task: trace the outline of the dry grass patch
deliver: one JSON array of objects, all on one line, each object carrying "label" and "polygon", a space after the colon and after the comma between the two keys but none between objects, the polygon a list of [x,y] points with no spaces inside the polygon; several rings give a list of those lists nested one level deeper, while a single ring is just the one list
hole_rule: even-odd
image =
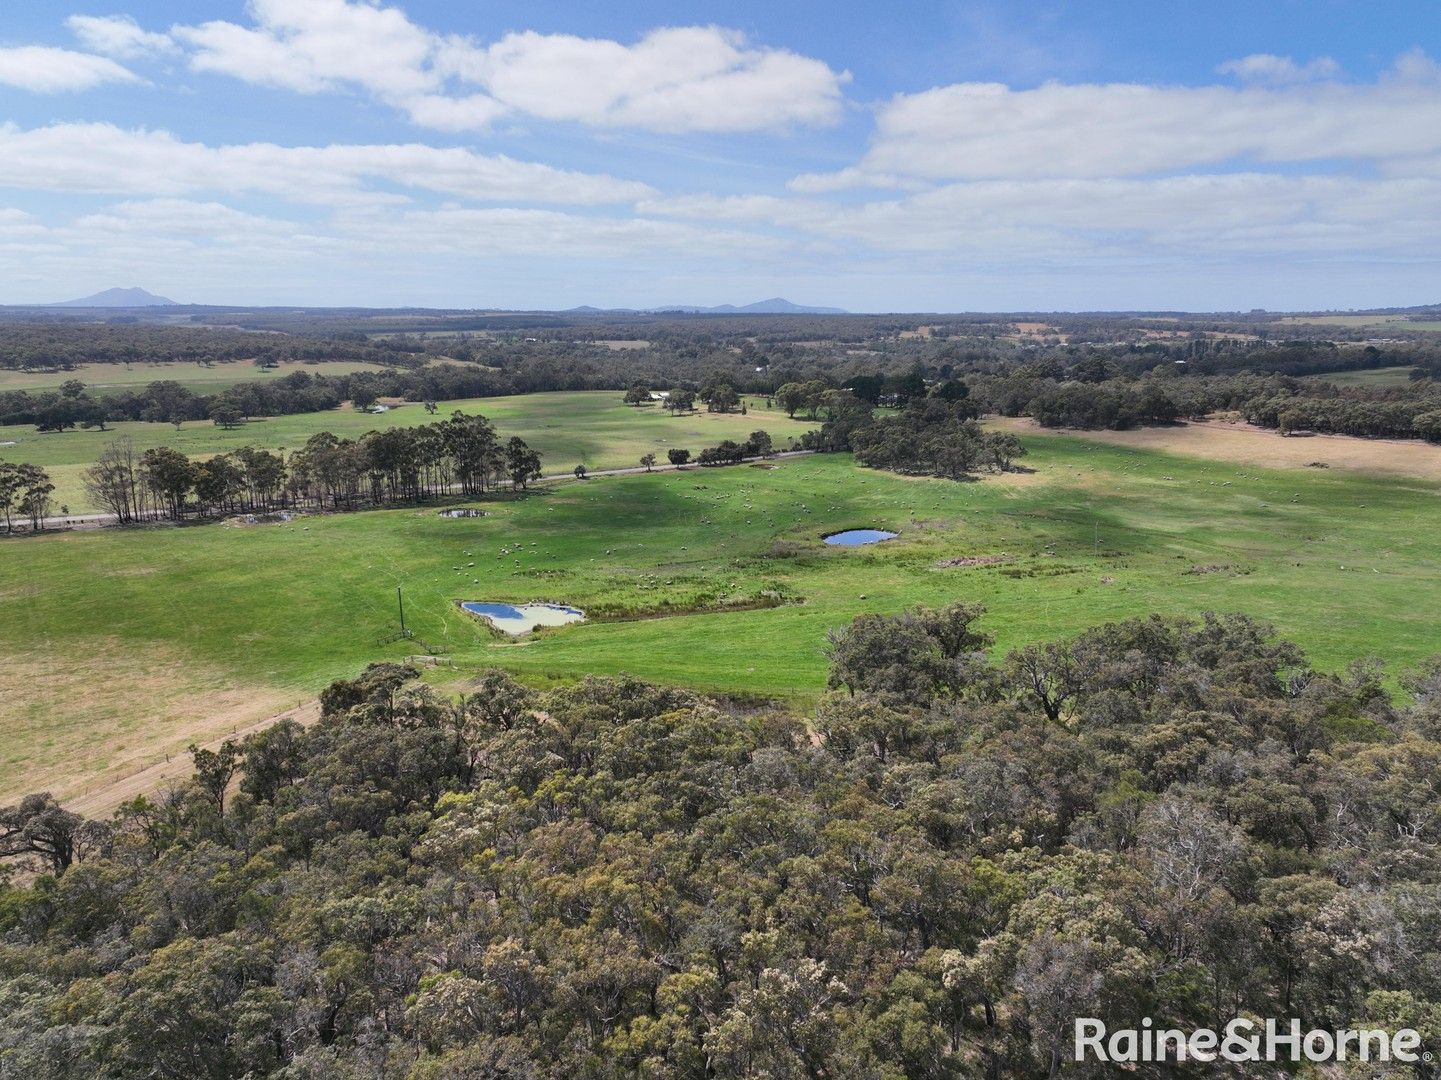
[{"label": "dry grass patch", "polygon": [[1272,468],[1309,468],[1323,462],[1329,468],[1441,481],[1441,448],[1416,440],[1371,439],[1332,435],[1287,437],[1240,422],[1208,421],[1122,431],[1081,431],[1043,428],[1028,418],[992,418],[986,422],[988,427],[1028,435],[1067,435],[1132,449],[1158,451]]},{"label": "dry grass patch", "polygon": [[39,647],[0,657],[0,778],[0,805],[29,792],[50,790],[63,800],[79,798],[183,753],[191,742],[206,743],[250,726],[298,703],[300,695],[276,687],[238,686],[218,668],[193,662],[179,648],[149,645],[142,650],[114,641],[101,639],[80,656],[68,650],[62,657]]}]

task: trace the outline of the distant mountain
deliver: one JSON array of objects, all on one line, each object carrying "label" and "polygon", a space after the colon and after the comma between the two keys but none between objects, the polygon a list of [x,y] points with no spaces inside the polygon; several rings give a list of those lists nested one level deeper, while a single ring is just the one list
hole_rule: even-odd
[{"label": "distant mountain", "polygon": [[164,306],[176,306],[176,301],[153,294],[142,288],[111,288],[87,297],[44,306],[57,307],[101,308],[134,308]]},{"label": "distant mountain", "polygon": [[711,307],[692,305],[670,305],[641,309],[622,308],[602,309],[587,305],[572,308],[561,314],[599,313],[670,314],[796,314],[819,315],[845,315],[850,313],[843,309],[828,307],[797,305],[783,298],[776,297],[741,306],[727,304]]},{"label": "distant mountain", "polygon": [[657,311],[681,311],[712,314],[799,314],[822,315],[842,315],[850,313],[843,309],[828,307],[798,305],[783,298],[776,297],[741,306],[727,304],[713,307],[691,307],[651,309]]}]

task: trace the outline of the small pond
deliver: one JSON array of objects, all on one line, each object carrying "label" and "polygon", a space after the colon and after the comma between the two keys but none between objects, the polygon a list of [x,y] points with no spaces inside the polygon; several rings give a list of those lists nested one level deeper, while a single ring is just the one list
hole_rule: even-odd
[{"label": "small pond", "polygon": [[480,509],[466,508],[458,508],[454,509],[448,509],[439,511],[439,516],[446,518],[480,518],[486,516],[486,512]]},{"label": "small pond", "polygon": [[824,536],[824,542],[829,545],[850,546],[868,545],[896,538],[898,533],[876,529],[855,529]]},{"label": "small pond", "polygon": [[485,619],[498,629],[512,635],[522,635],[542,626],[559,626],[584,620],[584,613],[580,609],[558,604],[536,603],[517,605],[489,602],[463,602],[460,606],[466,611]]}]

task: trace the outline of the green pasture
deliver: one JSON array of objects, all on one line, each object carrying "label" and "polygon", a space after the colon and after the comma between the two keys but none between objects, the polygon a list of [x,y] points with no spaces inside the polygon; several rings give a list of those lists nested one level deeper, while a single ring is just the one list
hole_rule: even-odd
[{"label": "green pasture", "polygon": [[[445,519],[432,507],[298,518],[290,524],[89,530],[10,540],[0,546],[0,657],[23,656],[50,680],[39,709],[0,711],[0,772],[37,767],[106,744],[106,717],[74,705],[108,673],[107,656],[163,657],[179,688],[192,667],[213,685],[303,697],[370,661],[436,651],[450,662],[432,677],[455,685],[483,667],[504,667],[537,684],[619,672],[721,692],[806,700],[823,689],[825,633],[863,611],[894,612],[912,604],[981,601],[999,648],[1071,635],[1102,621],[1153,612],[1242,611],[1273,622],[1326,670],[1372,655],[1405,667],[1441,650],[1441,564],[1434,538],[1440,489],[1434,484],[1340,472],[1299,475],[1050,436],[1029,439],[1031,473],[966,483],[906,478],[859,469],[848,456],[817,456],[777,464],[593,479],[485,501],[483,519]],[[460,599],[563,602],[584,608],[593,619],[517,641],[499,639],[455,605]],[[864,549],[828,548],[821,536],[858,525],[894,529],[900,539]],[[615,442],[575,424],[555,439],[574,457]],[[528,407],[520,398],[485,405],[502,425]],[[386,641],[397,629],[397,586],[416,641]],[[639,421],[628,455],[666,425],[649,415]],[[1004,555],[995,565],[944,568],[943,560]],[[144,717],[147,701],[137,700],[128,715]]]}]

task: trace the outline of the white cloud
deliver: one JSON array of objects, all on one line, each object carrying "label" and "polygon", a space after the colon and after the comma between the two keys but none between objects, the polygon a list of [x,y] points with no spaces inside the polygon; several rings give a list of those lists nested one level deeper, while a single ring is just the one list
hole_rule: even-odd
[{"label": "white cloud", "polygon": [[110,124],[58,124],[31,130],[0,123],[0,186],[33,190],[140,195],[180,196],[203,192],[267,194],[298,202],[332,204],[396,200],[395,194],[374,189],[375,182],[477,201],[559,202],[583,204],[628,201],[653,193],[648,185],[601,175],[568,171],[498,155],[482,155],[463,148],[444,148],[415,144],[288,147],[265,143],[214,146],[180,140],[167,132],[123,129]]},{"label": "white cloud", "polygon": [[1374,160],[1441,152],[1441,74],[1424,54],[1409,54],[1387,75],[1371,84],[1318,83],[1277,86],[1158,86],[1139,84],[1046,84],[1035,89],[1015,90],[1001,84],[964,83],[896,97],[880,108],[871,147],[858,165],[835,175],[797,178],[799,191],[883,183],[900,176],[924,180],[1061,177],[1116,177],[1215,166],[1238,160],[1287,163],[1340,159]]},{"label": "white cloud", "polygon": [[346,86],[360,86],[391,102],[433,91],[438,81],[425,67],[436,42],[435,36],[411,23],[401,10],[339,0],[250,0],[248,8],[257,26],[249,28],[225,21],[212,21],[197,26],[176,26],[171,34],[191,49],[190,64],[197,70],[230,75],[250,82],[312,92]]},{"label": "white cloud", "polygon": [[106,83],[139,81],[134,74],[114,61],[104,57],[59,48],[38,46],[0,47],[0,85],[41,93],[87,90]]},{"label": "white cloud", "polygon": [[537,117],[607,127],[633,127],[662,131],[731,131],[771,129],[798,123],[825,124],[838,118],[842,102],[840,88],[847,78],[820,62],[784,50],[751,48],[739,33],[712,26],[658,29],[629,46],[613,41],[528,32],[510,34],[486,48],[452,40],[440,56],[444,69],[487,90],[505,109]]},{"label": "white cloud", "polygon": [[416,124],[441,131],[462,132],[483,129],[506,112],[505,107],[494,99],[484,94],[475,94],[463,97],[452,97],[441,94],[427,94],[409,99],[405,104],[406,111]]},{"label": "white cloud", "polygon": [[841,88],[850,76],[788,50],[753,46],[738,32],[713,26],[661,28],[632,44],[560,34],[511,33],[490,44],[459,36],[443,36],[413,23],[401,9],[348,0],[250,0],[251,27],[223,20],[173,28],[170,35],[189,49],[192,68],[306,93],[355,88],[407,113],[415,123],[447,130],[480,129],[504,115],[668,132],[768,130],[836,121],[843,107]]},{"label": "white cloud", "polygon": [[66,24],[85,47],[97,53],[120,58],[135,58],[172,51],[175,47],[173,40],[166,34],[150,32],[141,28],[133,17],[125,15],[102,16],[72,15],[66,20]]},{"label": "white cloud", "polygon": [[1223,63],[1216,68],[1218,73],[1234,76],[1244,81],[1254,81],[1274,83],[1292,83],[1337,78],[1341,73],[1340,65],[1330,57],[1318,57],[1304,64],[1298,64],[1292,58],[1270,54],[1253,54]]}]

